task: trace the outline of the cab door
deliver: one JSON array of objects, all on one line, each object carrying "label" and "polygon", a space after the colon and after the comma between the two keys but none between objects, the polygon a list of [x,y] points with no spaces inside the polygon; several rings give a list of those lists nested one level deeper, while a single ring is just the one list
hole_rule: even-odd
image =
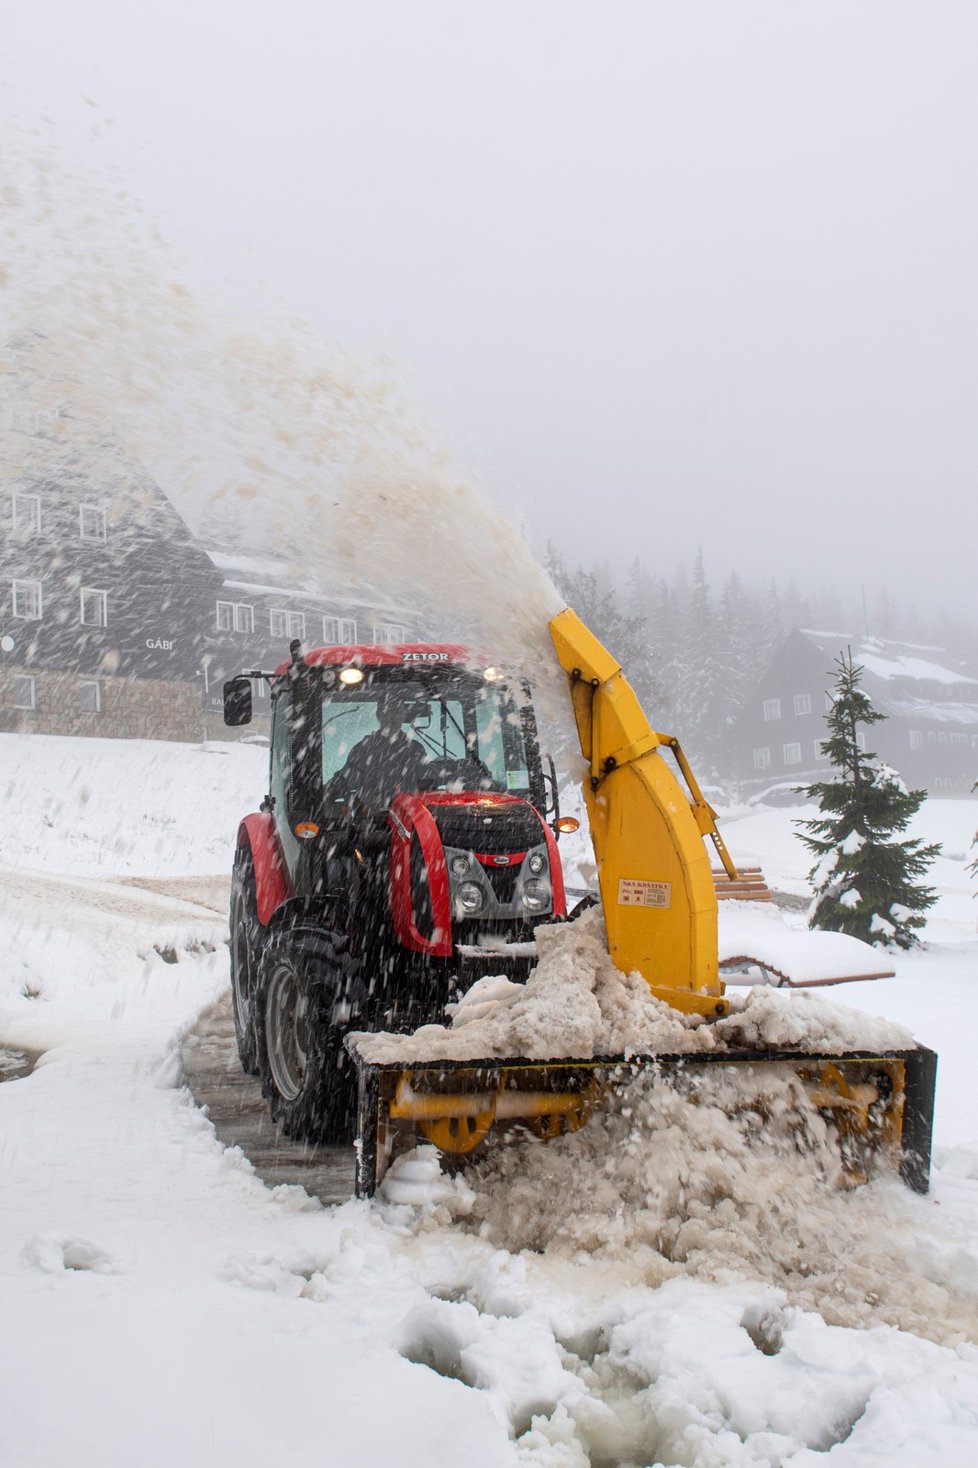
[{"label": "cab door", "polygon": [[270,759],[270,807],[283,856],[294,890],[298,874],[300,847],[292,829],[291,816],[293,772],[293,740],[292,689],[287,685],[279,688],[273,696],[271,720]]}]

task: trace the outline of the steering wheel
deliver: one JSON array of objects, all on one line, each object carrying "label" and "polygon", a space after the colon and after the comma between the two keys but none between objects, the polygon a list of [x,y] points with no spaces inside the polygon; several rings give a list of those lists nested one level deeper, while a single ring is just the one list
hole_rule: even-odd
[{"label": "steering wheel", "polygon": [[426,762],[420,771],[419,788],[427,790],[436,789],[443,785],[459,782],[464,790],[473,788],[473,774],[476,778],[477,788],[499,792],[504,788],[494,780],[486,764],[475,755],[469,757],[436,759]]},{"label": "steering wheel", "polygon": [[359,793],[344,784],[338,775],[334,775],[323,787],[322,796],[324,811],[329,815],[336,817],[346,816],[355,821],[361,822],[373,817],[376,813],[362,797]]}]

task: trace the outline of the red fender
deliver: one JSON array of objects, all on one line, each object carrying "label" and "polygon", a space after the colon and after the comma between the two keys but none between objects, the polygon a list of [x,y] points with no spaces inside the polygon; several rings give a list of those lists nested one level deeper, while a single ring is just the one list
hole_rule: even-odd
[{"label": "red fender", "polygon": [[[428,808],[428,802],[436,803],[432,797],[402,794],[395,797],[388,820],[392,833],[390,880],[391,913],[396,934],[402,945],[409,950],[434,957],[451,957],[453,953],[450,890],[443,846],[438,828]],[[426,939],[416,926],[410,888],[410,860],[411,840],[414,833],[418,836],[423,860],[427,869],[433,919],[432,940]]]},{"label": "red fender", "polygon": [[268,812],[251,814],[243,819],[238,830],[238,847],[246,846],[251,852],[255,876],[257,915],[260,923],[265,926],[279,907],[291,894],[291,885],[272,816]]}]

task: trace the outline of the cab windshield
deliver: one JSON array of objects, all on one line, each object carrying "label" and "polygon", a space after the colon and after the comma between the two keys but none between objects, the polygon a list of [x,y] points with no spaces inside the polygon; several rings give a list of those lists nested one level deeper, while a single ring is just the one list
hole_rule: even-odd
[{"label": "cab windshield", "polygon": [[417,679],[373,678],[368,674],[362,683],[349,686],[338,684],[324,692],[322,704],[322,777],[324,785],[342,772],[354,747],[383,726],[377,712],[388,699],[395,698],[403,716],[399,728],[419,746],[432,777],[423,781],[425,789],[486,788],[529,797],[531,784],[524,721],[510,687],[474,677],[461,677],[438,683]]}]

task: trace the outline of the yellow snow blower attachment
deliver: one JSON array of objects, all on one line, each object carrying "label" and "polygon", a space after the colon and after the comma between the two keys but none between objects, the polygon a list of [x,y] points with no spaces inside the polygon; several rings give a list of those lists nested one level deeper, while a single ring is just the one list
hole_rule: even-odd
[{"label": "yellow snow blower attachment", "polygon": [[[917,1192],[928,1188],[936,1058],[926,1047],[882,1052],[868,1049],[833,1055],[796,1049],[730,1048],[682,1053],[534,1060],[518,1057],[371,1063],[352,1036],[349,1046],[359,1073],[358,1196],[371,1196],[396,1152],[425,1139],[447,1154],[471,1153],[492,1134],[505,1135],[517,1126],[545,1140],[580,1128],[609,1091],[642,1069],[693,1076],[718,1064],[798,1079],[817,1111],[836,1127],[848,1181],[861,1182],[876,1159],[883,1156]],[[617,662],[569,608],[549,623],[558,661],[565,672],[587,773],[584,787],[610,955],[619,971],[640,973],[655,998],[703,1022],[721,1020],[730,1010],[718,972],[717,900],[705,838],[710,838],[730,879],[736,871],[677,738],[654,731]]]},{"label": "yellow snow blower attachment", "polygon": [[[590,767],[584,788],[611,957],[619,970],[643,974],[654,996],[681,1011],[719,1018],[729,1010],[718,975],[717,902],[710,860],[702,838],[710,837],[731,880],[738,875],[676,737],[654,732],[619,665],[569,608],[549,623],[560,666],[567,672],[582,752]],[[672,751],[689,791],[688,799],[660,753],[662,747]]]}]

